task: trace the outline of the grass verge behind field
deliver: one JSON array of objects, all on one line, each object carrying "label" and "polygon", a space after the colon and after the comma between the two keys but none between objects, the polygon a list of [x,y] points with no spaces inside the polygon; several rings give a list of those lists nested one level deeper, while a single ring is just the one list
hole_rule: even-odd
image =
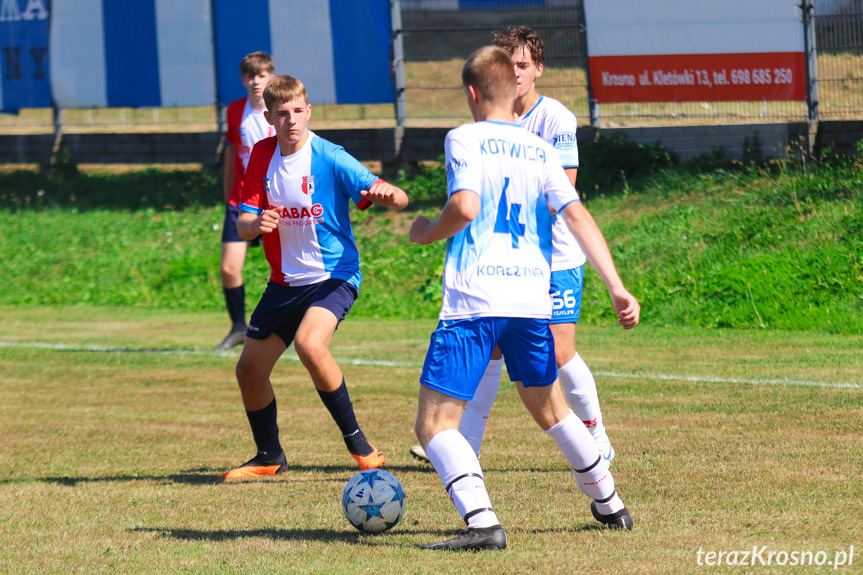
[{"label": "grass verge behind field", "polygon": [[[221,355],[206,351],[222,334],[223,314],[126,308],[0,307],[0,540],[0,572],[208,573],[293,572],[362,573],[671,573],[748,571],[697,565],[697,551],[752,550],[833,552],[863,547],[863,451],[858,430],[863,410],[863,360],[855,338],[799,332],[653,328],[578,327],[578,348],[597,375],[605,420],[619,457],[612,469],[619,489],[637,522],[633,533],[599,530],[553,442],[538,430],[518,400],[511,384],[504,383],[490,420],[482,461],[493,503],[510,536],[510,548],[503,553],[441,554],[419,551],[419,544],[451,536],[461,525],[435,474],[410,459],[419,371],[434,321],[347,319],[334,337],[333,350],[345,373],[360,422],[370,439],[387,453],[388,467],[403,482],[409,500],[402,524],[383,536],[361,536],[345,522],[338,507],[342,487],[356,470],[300,363],[289,359],[278,363],[273,379],[279,401],[281,436],[291,470],[285,477],[256,482],[220,483],[218,473],[251,457],[252,443],[233,375],[238,349]],[[756,572],[811,573],[815,567],[755,567]],[[860,573],[858,556],[837,573]]]},{"label": "grass verge behind field", "polygon": [[[644,325],[796,329],[852,334],[863,332],[863,162],[847,158],[806,168],[779,161],[759,168],[724,162],[720,155],[683,166],[673,166],[663,150],[610,141],[586,149],[585,165],[597,166],[579,177],[579,184],[589,197],[587,205],[606,236],[624,283],[642,303]],[[218,179],[197,173],[150,170],[141,173],[50,176],[22,172],[0,175],[0,276],[5,281],[4,304],[85,304],[217,311],[225,308],[218,268],[223,208],[211,205],[220,194]],[[445,245],[419,246],[408,242],[408,229],[418,214],[435,218],[445,198],[446,184],[442,168],[426,166],[418,178],[400,181],[413,202],[405,212],[393,213],[379,207],[351,212],[364,278],[360,296],[352,312],[355,317],[433,318],[439,310]],[[606,324],[614,314],[598,276],[587,266],[581,324]],[[248,309],[253,309],[269,274],[261,249],[253,249],[244,270]],[[615,171],[613,160],[636,156],[640,159]]]}]

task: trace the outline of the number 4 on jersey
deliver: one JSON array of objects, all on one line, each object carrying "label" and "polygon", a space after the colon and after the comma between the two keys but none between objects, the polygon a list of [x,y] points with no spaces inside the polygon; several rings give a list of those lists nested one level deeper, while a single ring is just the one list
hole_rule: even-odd
[{"label": "number 4 on jersey", "polygon": [[498,206],[494,230],[495,233],[503,233],[511,235],[513,248],[519,248],[519,237],[524,237],[526,225],[519,223],[521,209],[522,205],[516,203],[508,205],[506,193],[509,185],[509,178],[505,178],[504,186]]}]

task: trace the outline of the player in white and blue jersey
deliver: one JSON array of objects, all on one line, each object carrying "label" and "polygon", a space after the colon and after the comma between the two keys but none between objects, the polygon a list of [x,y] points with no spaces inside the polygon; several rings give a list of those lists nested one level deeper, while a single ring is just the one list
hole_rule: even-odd
[{"label": "player in white and blue jersey", "polygon": [[289,76],[273,76],[264,92],[267,120],[275,129],[275,136],[256,143],[250,157],[241,194],[237,229],[240,237],[247,240],[262,235],[266,258],[271,266],[270,280],[249,322],[244,348],[235,371],[258,453],[250,461],[223,474],[226,479],[286,474],[287,460],[279,440],[275,395],[269,377],[278,359],[292,343],[321,398],[340,429],[347,448],[362,470],[379,467],[385,463],[384,455],[366,439],[357,422],[342,372],[329,351],[331,337],[356,300],[362,279],[348,211],[351,200],[362,210],[375,203],[400,211],[409,203],[404,192],[378,178],[340,147],[314,135],[308,128],[311,110],[303,83]]},{"label": "player in white and blue jersey", "polygon": [[[553,305],[551,327],[555,342],[555,354],[561,383],[569,404],[591,433],[605,459],[611,463],[616,456],[604,426],[594,376],[575,348],[575,326],[579,319],[583,287],[585,256],[563,219],[555,215],[553,219],[551,294]],[[574,188],[579,164],[579,157],[576,136],[577,123],[574,115],[561,103],[536,92],[536,81],[542,74],[545,58],[543,42],[532,29],[525,27],[509,27],[495,34],[494,44],[510,53],[515,71],[518,89],[514,107],[516,123],[554,146],[560,157],[560,162]],[[489,415],[499,389],[503,363],[499,353],[494,353],[474,397],[466,406],[460,429],[478,455]],[[410,450],[416,459],[428,461],[420,447],[414,446]]]},{"label": "player in white and blue jersey", "polygon": [[576,236],[608,288],[621,326],[632,327],[638,323],[640,305],[622,284],[601,233],[582,206],[553,146],[513,124],[513,103],[516,93],[515,75],[509,55],[498,47],[487,47],[474,52],[461,72],[469,106],[476,123],[455,128],[447,135],[445,151],[449,200],[434,222],[420,216],[410,228],[411,241],[426,244],[447,238],[442,307],[422,371],[416,434],[468,530],[454,539],[422,546],[426,549],[504,549],[508,542],[487,493],[477,455],[458,429],[465,403],[473,397],[494,348],[499,347],[522,400],[541,428],[555,440],[568,462],[582,491],[592,499],[591,508],[594,518],[610,527],[632,529],[632,518],[617,493],[610,472],[589,432],[568,407],[558,385],[553,340],[549,326],[553,306],[548,291],[551,268],[551,206]]}]

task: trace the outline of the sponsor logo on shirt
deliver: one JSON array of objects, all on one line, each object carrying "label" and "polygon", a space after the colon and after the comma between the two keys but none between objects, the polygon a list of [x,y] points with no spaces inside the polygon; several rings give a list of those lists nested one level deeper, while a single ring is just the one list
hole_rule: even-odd
[{"label": "sponsor logo on shirt", "polygon": [[278,212],[280,218],[292,220],[318,218],[322,216],[324,212],[323,206],[320,204],[314,204],[310,207],[304,206],[298,207],[294,206],[281,208]]},{"label": "sponsor logo on shirt", "polygon": [[576,147],[576,137],[575,133],[569,132],[562,132],[555,135],[552,142],[554,147],[559,150],[570,150]]},{"label": "sponsor logo on shirt", "polygon": [[463,171],[468,167],[466,161],[458,158],[451,158],[447,164],[446,169],[447,178],[450,179]]},{"label": "sponsor logo on shirt", "polygon": [[539,147],[512,142],[502,139],[490,139],[480,141],[480,153],[483,155],[505,155],[511,158],[546,163],[545,150]]},{"label": "sponsor logo on shirt", "polygon": [[543,269],[538,267],[512,266],[481,265],[476,267],[478,276],[518,277],[523,277],[540,278],[544,277],[544,273]]},{"label": "sponsor logo on shirt", "polygon": [[269,181],[270,183],[270,178],[264,177],[262,179],[263,186],[263,190],[266,192],[270,192]]},{"label": "sponsor logo on shirt", "polygon": [[317,176],[312,175],[308,176],[302,176],[302,190],[304,194],[311,195],[315,193],[315,189],[317,178]]}]

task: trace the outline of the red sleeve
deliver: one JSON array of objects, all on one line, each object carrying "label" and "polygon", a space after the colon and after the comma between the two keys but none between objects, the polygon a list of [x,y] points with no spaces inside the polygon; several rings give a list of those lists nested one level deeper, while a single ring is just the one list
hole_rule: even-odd
[{"label": "red sleeve", "polygon": [[[363,211],[370,207],[373,203],[367,197],[363,197],[357,205],[358,209],[361,211]],[[374,182],[373,182],[372,186],[379,182],[385,182],[385,180],[379,178]]]},{"label": "red sleeve", "polygon": [[267,196],[264,184],[269,165],[278,145],[277,138],[273,136],[262,140],[255,144],[251,154],[243,185],[240,192],[240,204],[241,210],[246,207],[258,210],[267,209]]},{"label": "red sleeve", "polygon": [[226,112],[227,125],[226,142],[235,146],[241,143],[239,132],[243,112],[248,97],[230,103]]}]

